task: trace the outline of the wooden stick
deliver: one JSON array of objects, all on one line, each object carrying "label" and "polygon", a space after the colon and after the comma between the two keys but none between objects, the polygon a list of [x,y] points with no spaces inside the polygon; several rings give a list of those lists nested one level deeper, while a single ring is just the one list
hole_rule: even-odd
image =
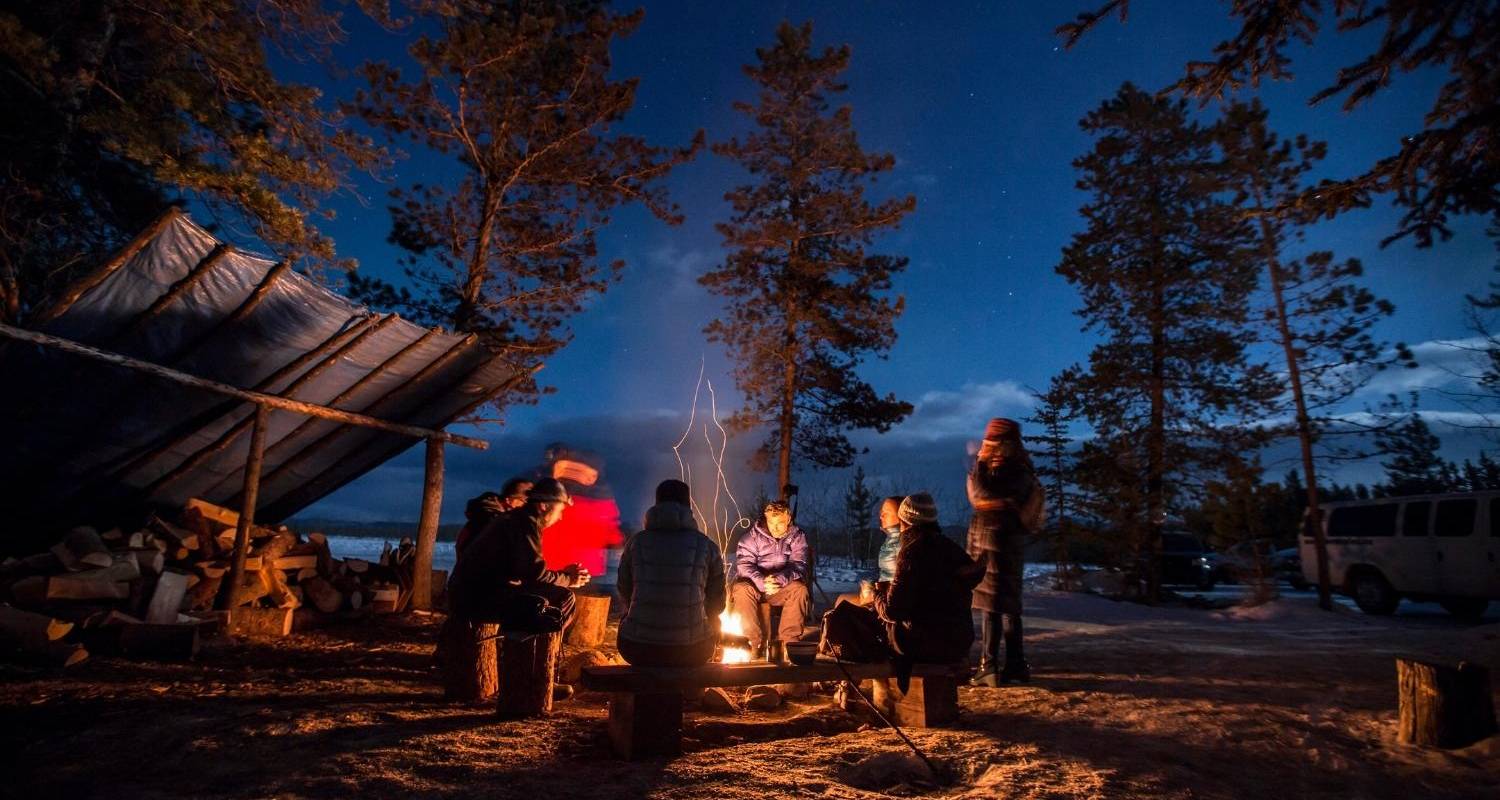
[{"label": "wooden stick", "polygon": [[229,609],[243,577],[248,550],[249,532],[253,524],[257,500],[269,410],[265,404],[256,404],[243,490],[244,500],[236,528],[234,553],[228,578],[221,590],[217,606],[221,611]]},{"label": "wooden stick", "polygon": [[147,308],[130,320],[109,339],[111,346],[117,346],[127,338],[137,333],[152,320],[189,291],[210,272],[226,257],[235,251],[231,245],[220,243],[212,249],[182,278],[161,295]]},{"label": "wooden stick", "polygon": [[[386,372],[406,355],[438,334],[438,330],[428,330],[412,342],[395,353],[325,404],[330,407],[338,408],[346,402],[372,381]],[[267,456],[274,464],[279,453],[286,449],[295,439],[318,423],[318,418],[310,418],[272,444],[268,452]],[[212,494],[220,486],[235,479],[239,473],[235,472],[227,476],[206,493]],[[273,480],[279,473],[274,469],[268,480]]]},{"label": "wooden stick", "polygon": [[414,555],[411,602],[413,609],[428,610],[432,607],[431,591],[432,554],[438,530],[444,479],[444,457],[443,444],[440,440],[428,439],[426,443],[424,484],[419,526]]},{"label": "wooden stick", "polygon": [[0,336],[46,346],[120,366],[141,371],[174,382],[273,408],[331,420],[354,426],[370,428],[413,438],[436,438],[474,449],[487,449],[487,441],[431,429],[386,421],[360,414],[236,387],[191,375],[148,362],[105,351],[63,338],[26,330],[0,323]]},{"label": "wooden stick", "polygon": [[68,287],[55,303],[28,321],[29,325],[39,328],[60,317],[84,294],[104,281],[143,249],[160,234],[162,230],[178,218],[182,213],[180,208],[172,205],[158,219],[129,242],[113,257],[98,269],[87,275],[83,276]]},{"label": "wooden stick", "polygon": [[211,340],[219,333],[243,321],[269,294],[275,284],[290,268],[289,262],[283,261],[273,266],[266,274],[255,288],[232,313],[213,325],[210,329],[184,345],[164,360],[169,364],[176,365],[185,360],[206,342]]}]

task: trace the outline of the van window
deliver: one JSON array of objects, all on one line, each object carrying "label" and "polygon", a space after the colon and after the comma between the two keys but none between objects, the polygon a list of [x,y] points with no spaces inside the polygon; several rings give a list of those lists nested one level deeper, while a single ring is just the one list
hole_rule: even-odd
[{"label": "van window", "polygon": [[1400,504],[1396,503],[1380,503],[1382,504],[1349,506],[1333,509],[1329,519],[1329,537],[1389,537],[1394,535],[1396,519]]},{"label": "van window", "polygon": [[1402,519],[1402,536],[1426,536],[1430,533],[1429,522],[1431,507],[1431,501],[1408,502],[1403,506]]},{"label": "van window", "polygon": [[1477,501],[1471,498],[1467,499],[1443,500],[1438,503],[1434,526],[1436,535],[1442,537],[1455,537],[1468,536],[1473,532]]}]

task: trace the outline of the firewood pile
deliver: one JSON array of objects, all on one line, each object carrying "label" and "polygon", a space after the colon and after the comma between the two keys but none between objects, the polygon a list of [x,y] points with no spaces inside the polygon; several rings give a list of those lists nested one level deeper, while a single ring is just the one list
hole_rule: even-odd
[{"label": "firewood pile", "polygon": [[299,627],[315,626],[322,618],[402,611],[410,600],[413,561],[409,547],[391,552],[379,563],[333,557],[323,533],[299,534],[286,527],[252,526],[243,575],[224,611],[214,611],[231,569],[238,513],[200,500],[191,500],[175,514],[153,514],[139,530],[75,528],[45,552],[0,562],[0,591],[8,605],[0,605],[0,659],[63,667],[86,660],[90,651],[145,658],[187,660],[197,653],[200,638],[221,632],[250,637],[290,634],[295,616]]}]

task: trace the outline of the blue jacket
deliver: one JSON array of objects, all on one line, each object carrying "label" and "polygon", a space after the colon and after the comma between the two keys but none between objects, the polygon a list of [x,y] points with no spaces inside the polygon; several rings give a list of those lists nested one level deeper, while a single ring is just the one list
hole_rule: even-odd
[{"label": "blue jacket", "polygon": [[900,547],[900,533],[893,535],[883,532],[884,540],[879,550],[878,559],[879,581],[891,582],[895,577],[897,562],[897,557]]},{"label": "blue jacket", "polygon": [[760,590],[764,592],[764,579],[774,575],[782,586],[807,577],[808,547],[806,535],[795,525],[791,525],[786,535],[780,540],[773,538],[761,520],[740,539],[736,550],[735,565],[735,578],[749,580]]}]

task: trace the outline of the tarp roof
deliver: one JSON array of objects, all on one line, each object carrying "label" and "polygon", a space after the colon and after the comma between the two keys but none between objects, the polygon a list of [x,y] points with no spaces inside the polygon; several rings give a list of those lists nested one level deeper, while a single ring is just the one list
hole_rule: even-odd
[{"label": "tarp roof", "polygon": [[[100,271],[60,314],[45,314],[38,330],[228,384],[426,428],[440,428],[492,397],[516,375],[515,367],[487,353],[474,338],[425,329],[393,315],[375,314],[276,262],[228,248],[182,214],[172,213]],[[0,343],[0,374],[6,381],[0,427],[0,480],[11,498],[9,511],[25,519],[76,522],[89,516],[88,503],[143,501],[175,505],[193,496],[237,507],[249,443],[253,405],[122,368],[19,342]],[[277,411],[269,418],[257,520],[276,523],[417,443],[400,435]]]}]

